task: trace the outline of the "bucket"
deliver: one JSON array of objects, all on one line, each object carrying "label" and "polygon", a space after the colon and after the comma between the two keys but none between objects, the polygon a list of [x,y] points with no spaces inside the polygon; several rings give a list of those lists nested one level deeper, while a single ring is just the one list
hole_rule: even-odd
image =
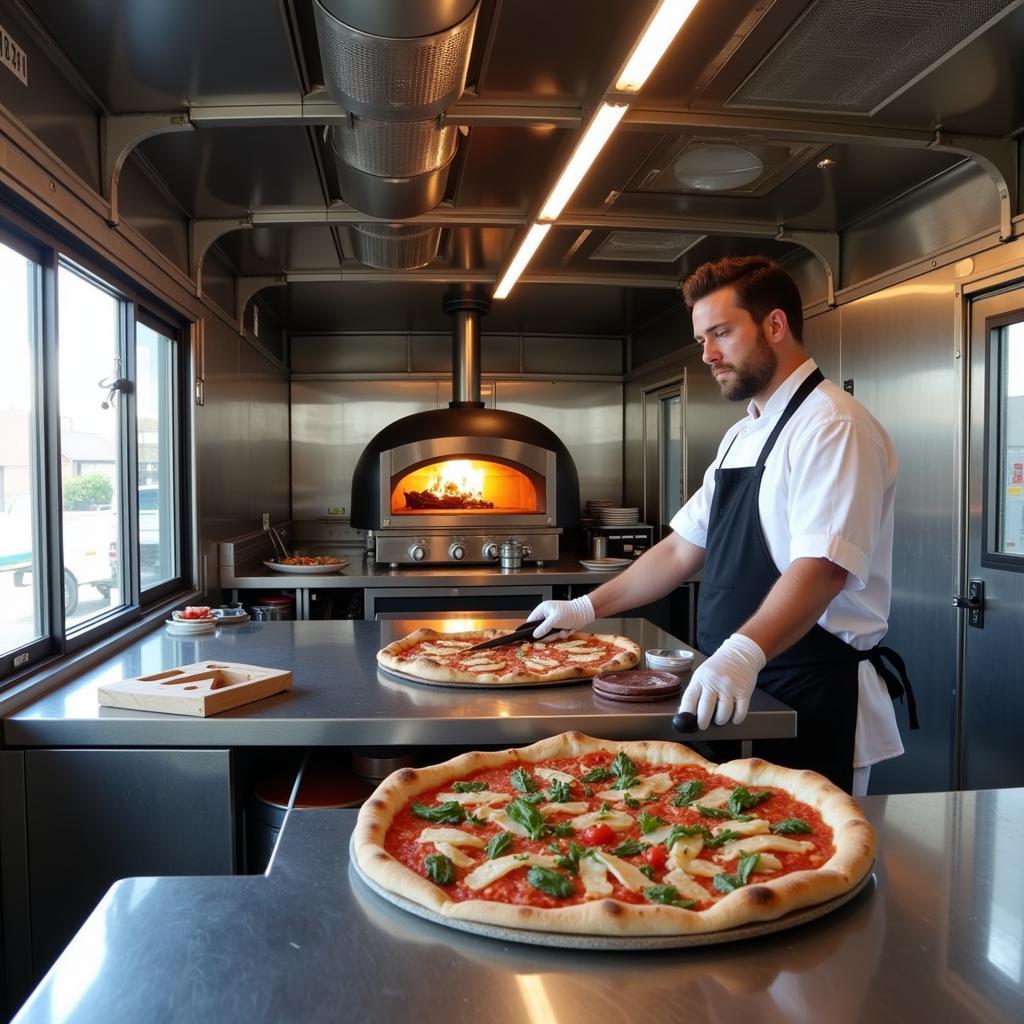
[{"label": "bucket", "polygon": [[294,598],[289,595],[268,595],[254,600],[251,609],[251,616],[254,621],[289,621],[294,619]]}]

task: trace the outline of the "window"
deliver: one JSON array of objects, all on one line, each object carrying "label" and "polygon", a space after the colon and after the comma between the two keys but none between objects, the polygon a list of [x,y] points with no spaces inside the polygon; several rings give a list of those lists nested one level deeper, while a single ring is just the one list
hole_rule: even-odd
[{"label": "window", "polygon": [[[37,570],[41,582],[45,579],[44,554],[39,523],[41,505],[40,482],[42,478],[38,438],[38,390],[35,386],[41,350],[39,305],[41,267],[33,260],[0,242],[0,305],[5,319],[0,337],[0,445],[0,657],[19,650],[44,637],[49,632],[45,585],[36,585]],[[0,670],[12,659],[2,658]]]},{"label": "window", "polygon": [[662,398],[660,404],[661,420],[659,433],[661,440],[661,524],[666,528],[682,504],[682,443],[681,420],[681,396],[678,393]]},{"label": "window", "polygon": [[1024,322],[1019,321],[999,328],[994,332],[997,350],[998,378],[996,401],[993,407],[998,409],[994,468],[997,480],[996,527],[994,532],[996,553],[1024,559]]}]

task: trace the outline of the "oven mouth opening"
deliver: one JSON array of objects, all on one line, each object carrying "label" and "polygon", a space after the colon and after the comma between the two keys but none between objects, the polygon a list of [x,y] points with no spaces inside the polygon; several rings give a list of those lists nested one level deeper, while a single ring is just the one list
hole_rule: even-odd
[{"label": "oven mouth opening", "polygon": [[546,512],[544,478],[530,468],[499,457],[461,454],[457,457],[426,460],[404,470],[392,479],[390,510],[393,517],[421,515],[425,513],[456,516],[486,516],[516,514],[542,514]]}]

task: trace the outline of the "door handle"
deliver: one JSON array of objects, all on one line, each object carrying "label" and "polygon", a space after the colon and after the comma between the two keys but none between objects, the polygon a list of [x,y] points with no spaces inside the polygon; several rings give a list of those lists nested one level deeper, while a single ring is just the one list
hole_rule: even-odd
[{"label": "door handle", "polygon": [[980,579],[970,579],[968,583],[968,589],[967,596],[958,595],[954,596],[952,602],[954,607],[968,610],[968,625],[974,628],[984,628],[985,582]]}]

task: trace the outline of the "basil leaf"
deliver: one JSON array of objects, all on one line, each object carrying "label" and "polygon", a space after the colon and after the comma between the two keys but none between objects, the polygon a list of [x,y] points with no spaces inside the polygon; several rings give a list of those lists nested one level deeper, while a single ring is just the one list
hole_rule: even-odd
[{"label": "basil leaf", "polygon": [[624,857],[633,856],[640,853],[649,848],[650,844],[633,839],[627,839],[610,852],[615,856]]},{"label": "basil leaf", "polygon": [[740,786],[733,790],[726,805],[733,817],[737,817],[747,810],[773,795],[771,791],[763,790],[752,794],[746,787]]},{"label": "basil leaf", "polygon": [[487,783],[480,781],[467,782],[465,781],[456,781],[452,787],[454,792],[463,793],[480,792],[487,789]]},{"label": "basil leaf", "polygon": [[507,804],[505,810],[509,818],[513,821],[527,829],[531,839],[537,840],[543,837],[546,827],[543,817],[537,809],[529,804],[519,799],[514,799]]},{"label": "basil leaf", "polygon": [[483,826],[487,824],[486,820],[471,812],[467,812],[466,821],[476,826]]},{"label": "basil leaf", "polygon": [[712,837],[705,837],[705,847],[711,849],[717,848],[732,840],[740,838],[740,835],[734,831],[729,829],[724,829]]},{"label": "basil leaf", "polygon": [[494,860],[508,852],[513,844],[513,838],[510,833],[502,832],[493,836],[487,844],[485,852],[487,860]]},{"label": "basil leaf", "polygon": [[796,834],[809,834],[812,830],[810,826],[801,819],[793,818],[786,818],[769,826],[771,832],[779,835]]},{"label": "basil leaf", "polygon": [[550,834],[563,838],[569,837],[573,835],[574,831],[571,825],[567,822],[550,824],[548,827]]},{"label": "basil leaf", "polygon": [[652,865],[644,865],[640,866],[639,871],[647,877],[653,881],[655,876],[654,869]]},{"label": "basil leaf", "polygon": [[620,790],[626,790],[637,784],[639,780],[637,776],[633,774],[624,774],[617,779],[612,788]]},{"label": "basil leaf", "polygon": [[522,793],[534,793],[538,791],[538,786],[526,770],[521,767],[514,769],[510,774],[510,779],[511,783],[515,789]]},{"label": "basil leaf", "polygon": [[670,852],[675,842],[681,838],[701,835],[706,838],[710,838],[710,834],[706,827],[701,825],[686,826],[684,825],[673,825],[670,831],[664,842],[666,849]]},{"label": "basil leaf", "polygon": [[644,888],[643,893],[646,899],[656,903],[684,908],[689,908],[697,905],[695,900],[681,900],[679,890],[673,885],[655,885]]},{"label": "basil leaf", "polygon": [[412,803],[410,810],[416,816],[435,823],[457,824],[463,822],[467,816],[463,807],[455,801],[447,801],[434,807],[428,807],[420,803]]},{"label": "basil leaf", "polygon": [[660,827],[669,823],[659,816],[650,814],[646,809],[642,811],[637,820],[642,834],[646,835]]},{"label": "basil leaf", "polygon": [[623,803],[624,801],[625,806],[631,809],[635,809],[641,807],[642,805],[641,801],[632,797],[627,794],[624,794]]},{"label": "basil leaf", "polygon": [[553,779],[550,783],[547,795],[548,801],[556,803],[562,803],[571,801],[571,784],[562,780]]},{"label": "basil leaf", "polygon": [[695,808],[701,816],[710,818],[721,819],[730,819],[734,817],[731,812],[715,808],[708,807],[697,804]]},{"label": "basil leaf", "polygon": [[589,798],[593,796],[593,790],[591,786],[584,784],[583,787],[584,795]]},{"label": "basil leaf", "polygon": [[518,799],[528,804],[533,805],[539,804],[545,800],[545,794],[538,792],[533,793],[522,794]]},{"label": "basil leaf", "polygon": [[704,785],[702,781],[694,779],[686,782],[680,785],[677,789],[676,795],[673,801],[673,806],[688,806],[704,792]]},{"label": "basil leaf", "polygon": [[427,875],[433,883],[440,885],[448,885],[455,881],[454,865],[448,856],[441,854],[433,854],[425,857],[425,864]]},{"label": "basil leaf", "polygon": [[624,752],[620,751],[615,757],[611,765],[611,770],[613,774],[621,780],[625,777],[635,777],[639,774],[636,766]]},{"label": "basil leaf", "polygon": [[586,783],[595,783],[604,781],[612,777],[612,773],[608,768],[602,767],[596,767],[588,771],[580,777],[580,781]]},{"label": "basil leaf", "polygon": [[571,879],[554,870],[537,866],[530,868],[527,874],[527,882],[536,889],[548,895],[559,898],[567,898],[575,895],[575,887]]},{"label": "basil leaf", "polygon": [[742,855],[739,860],[737,872],[730,874],[724,873],[714,876],[713,883],[714,887],[723,893],[728,893],[746,885],[751,874],[757,866],[760,859],[760,854]]}]

